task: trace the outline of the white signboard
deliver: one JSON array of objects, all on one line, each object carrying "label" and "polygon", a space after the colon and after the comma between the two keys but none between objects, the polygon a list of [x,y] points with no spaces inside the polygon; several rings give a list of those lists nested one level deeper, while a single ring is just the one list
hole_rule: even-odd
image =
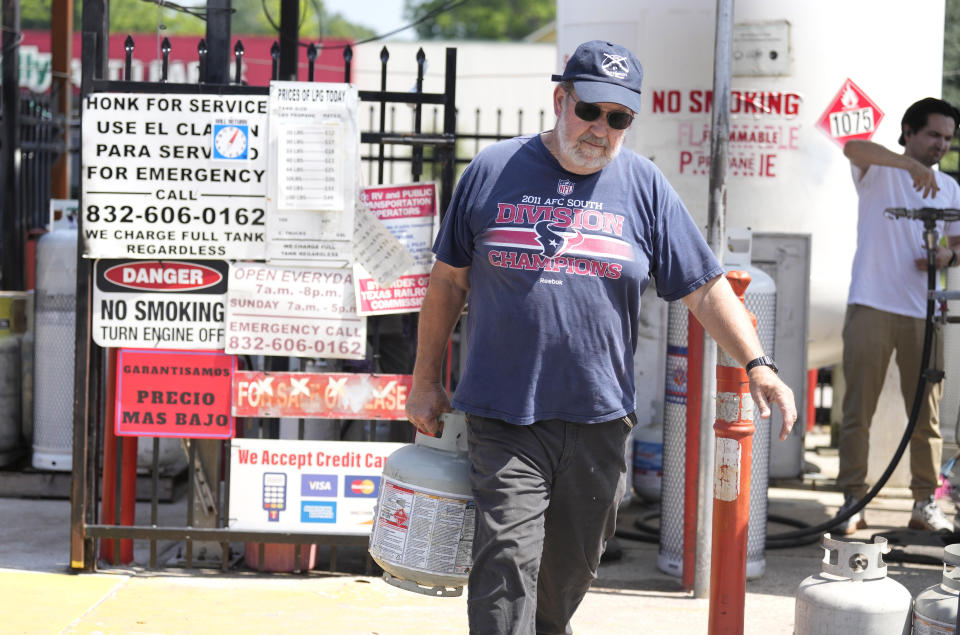
[{"label": "white signboard", "polygon": [[262,96],[173,95],[167,94],[99,93],[84,98],[82,121],[82,208],[84,256],[102,258],[264,259],[265,249],[267,165],[265,149],[267,100]]},{"label": "white signboard", "polygon": [[270,179],[268,196],[267,261],[307,261],[311,264],[344,267],[353,261],[352,244],[358,175],[360,134],[357,122],[358,90],[349,84],[273,81],[270,85],[269,118],[269,173],[276,176]]},{"label": "white signboard", "polygon": [[384,466],[389,455],[406,444],[398,443],[245,439],[233,439],[230,444],[230,514],[228,525],[231,529],[303,533],[325,533],[347,535],[369,535],[371,529]]},{"label": "white signboard", "polygon": [[[388,243],[371,231],[366,231],[355,241],[361,245],[355,248],[358,254],[373,252],[367,260],[359,258],[355,269],[356,291],[359,315],[372,315],[418,311],[422,305],[434,259],[432,247],[438,227],[436,187],[434,183],[370,187],[361,190],[361,205],[369,209],[375,223],[384,227],[394,239],[400,251],[388,249]],[[379,271],[385,268],[390,274],[388,278]]]},{"label": "white signboard", "polygon": [[355,309],[352,270],[335,268],[296,268],[254,263],[235,263],[230,266],[226,320],[226,353],[358,359],[365,358],[366,338],[366,318],[358,316]]},{"label": "white signboard", "polygon": [[153,261],[122,259],[104,259],[95,262],[95,283],[92,311],[93,340],[100,346],[164,349],[220,350],[224,348],[224,328],[228,265],[226,261]]}]

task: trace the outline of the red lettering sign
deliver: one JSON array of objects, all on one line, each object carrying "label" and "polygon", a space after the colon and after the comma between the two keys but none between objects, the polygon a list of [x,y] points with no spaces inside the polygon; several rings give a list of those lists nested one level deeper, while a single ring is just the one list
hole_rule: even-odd
[{"label": "red lettering sign", "polygon": [[119,436],[138,436],[192,438],[232,438],[234,434],[234,420],[231,414],[231,383],[235,368],[235,357],[221,353],[208,351],[172,351],[129,349],[121,349],[117,356],[117,375],[115,432]]},{"label": "red lettering sign", "polygon": [[874,134],[884,115],[883,111],[852,80],[847,79],[816,123],[817,127],[841,147],[849,140],[854,139],[869,140]]},{"label": "red lettering sign", "polygon": [[239,417],[310,417],[336,419],[363,419],[404,420],[406,399],[412,385],[412,375],[375,375],[356,373],[300,373],[239,371],[234,374],[233,389],[233,415]]}]

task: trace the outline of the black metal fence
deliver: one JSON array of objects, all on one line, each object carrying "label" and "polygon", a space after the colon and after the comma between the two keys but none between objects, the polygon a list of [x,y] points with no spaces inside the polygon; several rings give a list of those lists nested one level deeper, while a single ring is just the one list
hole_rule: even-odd
[{"label": "black metal fence", "polygon": [[[188,568],[197,564],[194,544],[219,546],[219,565],[226,570],[230,563],[230,542],[259,543],[259,564],[263,566],[264,543],[297,544],[295,560],[299,562],[300,548],[306,545],[363,545],[367,536],[240,531],[228,529],[230,464],[227,442],[211,440],[183,440],[187,456],[186,509],[174,519],[161,519],[159,476],[160,439],[153,438],[148,517],[136,518],[133,525],[121,524],[124,453],[133,451],[137,444],[117,440],[111,463],[104,466],[104,423],[107,418],[110,353],[92,343],[89,320],[90,266],[82,262],[78,267],[78,317],[76,413],[74,427],[71,532],[71,566],[76,569],[92,570],[96,565],[96,540],[114,540],[113,558],[118,557],[121,539],[146,540],[150,547],[149,567],[160,566],[161,543],[184,544],[183,562]],[[371,184],[389,181],[388,166],[403,166],[414,183],[426,177],[438,181],[441,206],[445,207],[452,193],[455,173],[455,108],[456,49],[446,49],[443,93],[422,92],[425,57],[421,51],[417,56],[417,91],[393,92],[385,90],[389,56],[385,47],[381,53],[381,91],[359,91],[360,103],[369,107],[368,128],[360,133]],[[408,315],[370,318],[368,360],[358,363],[335,360],[304,360],[297,358],[245,358],[244,365],[253,370],[299,370],[304,363],[322,364],[326,370],[402,373],[412,372],[414,318]],[[100,92],[142,92],[267,95],[267,87],[244,86],[239,80],[242,44],[234,49],[235,71],[230,85],[165,83],[166,73],[158,83],[92,80],[84,94]],[[410,425],[403,422],[340,421],[333,435],[367,441],[385,433],[392,437],[410,436]],[[237,435],[278,439],[280,425],[276,420],[241,420]],[[413,118],[406,127],[396,121],[396,106],[409,107]],[[344,47],[344,81],[350,82],[352,48]],[[424,106],[435,107],[433,129],[425,129],[423,121]],[[134,40],[126,39],[126,75],[129,79]],[[197,51],[203,78],[208,50],[202,40]],[[296,438],[304,439],[312,421],[299,420]],[[309,77],[313,77],[314,50],[307,46]],[[111,508],[97,508],[104,494],[115,501]],[[165,71],[170,43],[165,42],[162,48]],[[381,353],[388,345],[399,349],[381,359]],[[84,41],[85,49],[94,39],[88,32]],[[330,567],[336,567],[335,551],[331,553]],[[273,47],[274,60],[278,60],[279,46]],[[274,78],[280,65],[274,63]]]}]

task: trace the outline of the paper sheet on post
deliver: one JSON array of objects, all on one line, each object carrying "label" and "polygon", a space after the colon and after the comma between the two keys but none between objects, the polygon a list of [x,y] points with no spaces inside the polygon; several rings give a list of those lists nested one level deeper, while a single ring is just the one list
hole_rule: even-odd
[{"label": "paper sheet on post", "polygon": [[382,287],[389,287],[400,275],[414,264],[414,257],[404,246],[370,210],[365,204],[359,203],[356,210],[354,236],[354,254],[357,266],[357,277],[371,277]]}]

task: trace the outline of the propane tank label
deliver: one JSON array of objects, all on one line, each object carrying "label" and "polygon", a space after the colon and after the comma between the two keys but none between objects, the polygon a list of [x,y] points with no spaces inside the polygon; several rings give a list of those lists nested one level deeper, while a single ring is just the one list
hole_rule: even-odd
[{"label": "propane tank label", "polygon": [[474,532],[475,504],[472,498],[427,489],[384,477],[381,490],[369,551],[374,556],[410,569],[430,573],[454,575],[467,575],[472,565],[472,545]]},{"label": "propane tank label", "polygon": [[954,624],[943,622],[921,615],[914,610],[913,631],[913,635],[955,635]]},{"label": "propane tank label", "polygon": [[733,501],[738,498],[740,487],[741,447],[738,440],[720,437],[716,441],[714,488],[714,499],[722,501]]}]

